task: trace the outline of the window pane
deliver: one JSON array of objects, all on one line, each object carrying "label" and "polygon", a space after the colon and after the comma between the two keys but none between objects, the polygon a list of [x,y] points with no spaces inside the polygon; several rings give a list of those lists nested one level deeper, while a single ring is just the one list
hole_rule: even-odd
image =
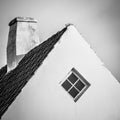
[{"label": "window pane", "polygon": [[72,85],[70,84],[71,83],[66,80],[62,85],[65,90],[68,91]]},{"label": "window pane", "polygon": [[84,87],[86,85],[84,83],[79,80],[75,85],[76,88],[81,91]]},{"label": "window pane", "polygon": [[70,82],[74,84],[77,80],[78,79],[77,76],[72,73],[68,78]]},{"label": "window pane", "polygon": [[69,92],[69,93],[74,99],[76,97],[79,92],[73,87]]}]

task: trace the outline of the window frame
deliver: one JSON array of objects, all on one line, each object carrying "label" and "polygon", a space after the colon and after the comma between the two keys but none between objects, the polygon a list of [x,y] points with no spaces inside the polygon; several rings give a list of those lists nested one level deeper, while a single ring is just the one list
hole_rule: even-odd
[{"label": "window frame", "polygon": [[[90,86],[91,85],[79,72],[74,68],[71,69],[71,70],[60,84],[61,84],[61,87],[64,89],[74,101],[74,102],[78,102],[77,101],[83,94]],[[72,73],[78,78],[76,82],[74,84],[71,82],[70,81],[68,78],[69,78],[69,77]],[[71,95],[70,95],[69,91],[74,87],[79,93],[74,97]],[[62,85],[66,80],[67,81],[72,85],[68,90],[66,90],[65,89]],[[82,82],[85,86],[81,89],[83,90],[79,90],[78,88],[75,87],[77,86],[75,86],[78,81]]]}]

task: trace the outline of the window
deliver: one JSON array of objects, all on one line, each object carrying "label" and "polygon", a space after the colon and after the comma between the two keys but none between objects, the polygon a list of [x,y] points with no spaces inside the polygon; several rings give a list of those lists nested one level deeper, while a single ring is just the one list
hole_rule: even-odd
[{"label": "window", "polygon": [[65,91],[67,91],[70,96],[72,97],[75,102],[79,99],[82,94],[87,90],[90,85],[90,84],[78,71],[74,68],[72,68],[72,69],[66,78],[64,82],[62,82],[61,86],[63,87]]}]

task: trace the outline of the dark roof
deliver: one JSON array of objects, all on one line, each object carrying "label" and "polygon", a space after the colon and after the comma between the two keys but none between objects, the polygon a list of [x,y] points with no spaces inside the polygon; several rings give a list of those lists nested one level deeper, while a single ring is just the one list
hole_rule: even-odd
[{"label": "dark roof", "polygon": [[6,67],[1,69],[5,72],[3,72],[4,75],[0,81],[0,119],[2,116],[8,108],[18,95],[21,91],[22,89],[34,74],[35,72],[40,66],[43,62],[44,60],[50,52],[54,47],[54,46],[66,30],[68,28],[66,27],[60,31],[58,32],[47,40],[45,41],[41,44],[36,47],[26,54],[23,59],[19,62],[18,66],[13,70],[12,70],[7,74],[5,75],[4,73],[6,73]]},{"label": "dark roof", "polygon": [[7,65],[3,66],[0,70],[0,81],[1,81],[3,77],[7,72]]}]

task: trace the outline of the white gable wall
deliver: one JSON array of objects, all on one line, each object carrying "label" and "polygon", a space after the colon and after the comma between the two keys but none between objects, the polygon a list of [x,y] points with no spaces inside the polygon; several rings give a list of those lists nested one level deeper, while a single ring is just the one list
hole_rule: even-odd
[{"label": "white gable wall", "polygon": [[[73,26],[69,26],[68,29],[61,38],[59,42],[55,46],[55,47],[45,60],[42,65],[35,74],[25,87],[22,92],[4,115],[3,120],[16,120],[14,119],[21,120],[116,120],[120,119],[120,113],[119,115],[120,109],[120,85],[117,81],[112,75],[102,64],[102,63],[95,54],[90,48],[90,47],[79,34]],[[64,79],[68,73],[73,67],[76,68],[79,73],[83,75],[83,76],[91,85],[87,90],[80,98],[76,103],[75,103],[70,95],[61,87],[60,82],[65,80]],[[17,113],[18,115],[20,117],[17,117]]]}]

